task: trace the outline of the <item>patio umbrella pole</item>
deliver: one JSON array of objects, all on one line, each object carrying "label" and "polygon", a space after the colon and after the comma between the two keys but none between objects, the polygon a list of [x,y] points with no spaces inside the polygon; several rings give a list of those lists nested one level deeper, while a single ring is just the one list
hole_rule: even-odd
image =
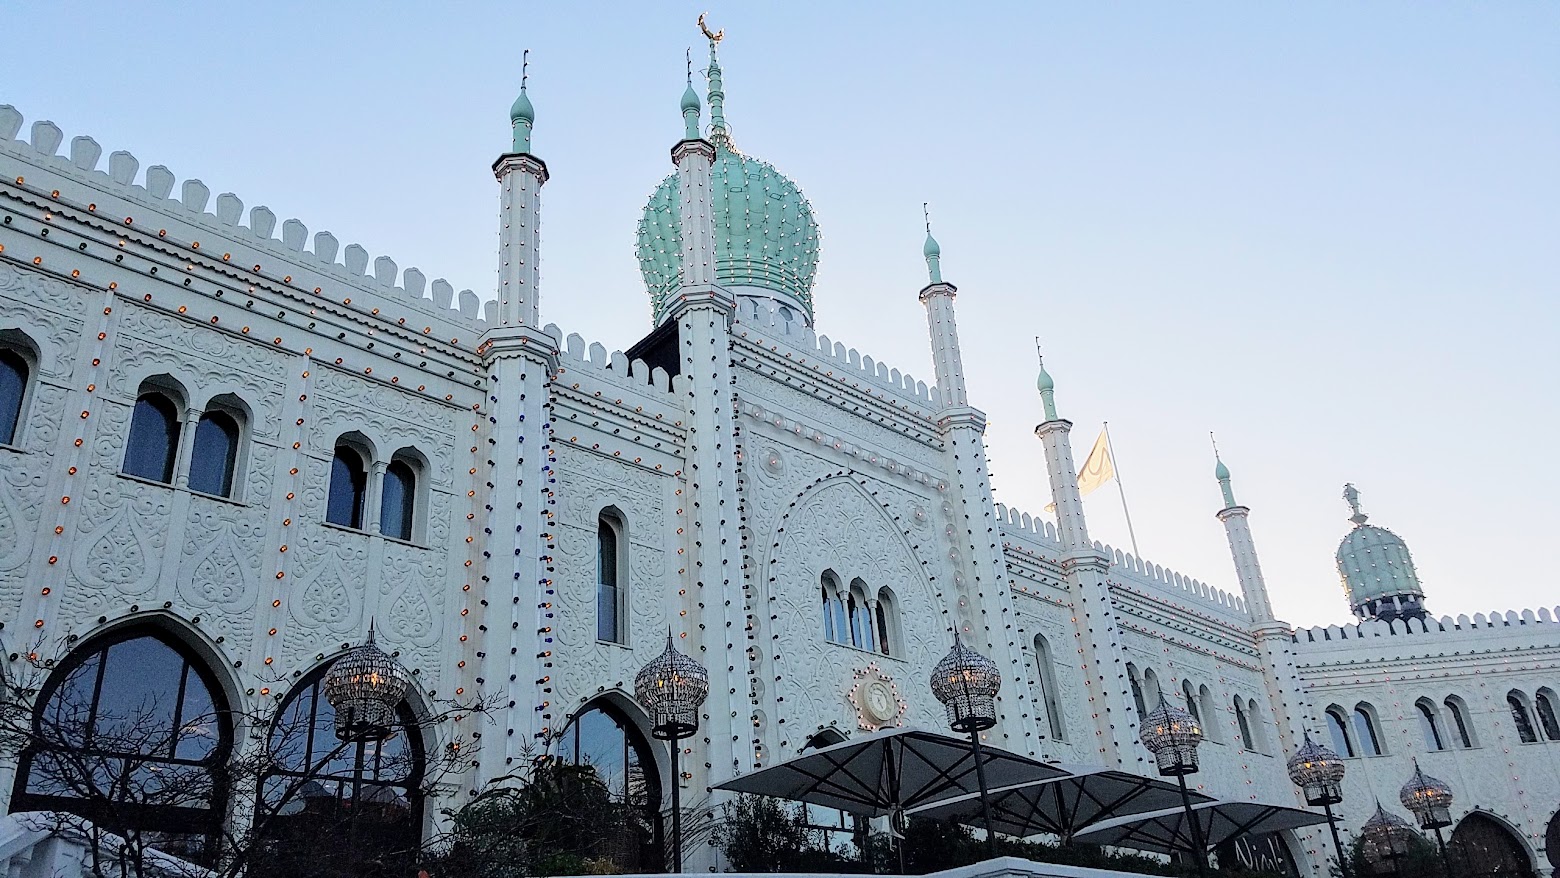
[{"label": "patio umbrella pole", "polygon": [[1207,861],[1206,848],[1203,842],[1201,828],[1193,811],[1184,775],[1176,774],[1184,811],[1192,838],[1194,858],[1197,874],[1205,878],[1207,871]]},{"label": "patio umbrella pole", "polygon": [[672,753],[671,799],[672,814],[674,865],[675,871],[680,874],[683,870],[680,801],[680,749],[679,739],[674,736],[670,741]]},{"label": "patio umbrella pole", "polygon": [[986,831],[986,844],[988,856],[993,859],[997,858],[997,853],[994,826],[990,810],[988,787],[978,730],[972,730],[970,734],[976,767],[984,823]]},{"label": "patio umbrella pole", "polygon": [[1340,870],[1344,878],[1352,878],[1352,871],[1346,857],[1339,832],[1336,819],[1331,808],[1331,803],[1324,800],[1323,808],[1330,828],[1338,859]]}]

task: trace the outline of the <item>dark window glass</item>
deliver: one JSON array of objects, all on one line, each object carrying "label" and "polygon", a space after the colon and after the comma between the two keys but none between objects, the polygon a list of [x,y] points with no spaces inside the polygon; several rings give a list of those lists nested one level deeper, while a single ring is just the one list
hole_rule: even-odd
[{"label": "dark window glass", "polygon": [[633,806],[631,818],[621,825],[621,837],[602,840],[602,846],[618,872],[662,871],[657,844],[660,834],[660,814],[662,799],[659,771],[649,742],[614,705],[600,704],[578,714],[564,730],[556,745],[556,757],[564,764],[590,767],[602,781],[615,801]]},{"label": "dark window glass", "polygon": [[1057,687],[1054,676],[1054,666],[1048,643],[1043,636],[1037,636],[1035,643],[1042,700],[1046,710],[1047,722],[1051,737],[1057,740],[1066,740]]},{"label": "dark window glass", "polygon": [[1366,756],[1378,756],[1382,754],[1380,742],[1374,722],[1369,713],[1362,707],[1357,707],[1354,712],[1356,730],[1362,754]]},{"label": "dark window glass", "polygon": [[226,809],[225,765],[231,746],[231,719],[214,677],[183,645],[161,634],[132,631],[97,641],[67,658],[45,683],[34,717],[32,744],[20,756],[12,810],[60,810],[89,817],[107,807],[138,830],[155,835],[160,849],[207,864]]},{"label": "dark window glass", "polygon": [[1135,706],[1140,717],[1146,715],[1147,711],[1141,683],[1135,666],[1129,662],[1126,667],[1131,691]]},{"label": "dark window glass", "polygon": [[1347,733],[1347,725],[1340,712],[1333,710],[1328,710],[1325,715],[1329,732],[1331,736],[1335,752],[1343,756],[1352,757],[1357,755],[1353,745]]},{"label": "dark window glass", "polygon": [[849,627],[849,641],[851,645],[859,647],[862,645],[860,628],[858,623],[860,615],[856,596],[853,592],[848,595],[846,602]]},{"label": "dark window glass", "polygon": [[[805,824],[809,830],[820,835],[830,851],[838,851],[843,848],[847,853],[854,851],[864,837],[866,827],[865,820],[846,811],[813,804],[805,804]],[[822,732],[812,736],[802,747],[802,753],[825,748],[844,741],[844,737],[834,732]]]},{"label": "dark window glass", "polygon": [[1183,679],[1182,690],[1186,706],[1186,709],[1197,722],[1201,726],[1203,722],[1197,698],[1189,681]]},{"label": "dark window glass", "polygon": [[123,470],[127,474],[163,483],[172,483],[180,427],[176,408],[172,401],[160,394],[151,393],[141,396],[135,404],[125,456]]},{"label": "dark window glass", "polygon": [[416,474],[412,466],[402,460],[393,460],[386,469],[383,483],[380,528],[383,535],[406,541],[412,540],[416,489]]},{"label": "dark window glass", "polygon": [[875,652],[875,625],[870,607],[863,591],[861,580],[854,580],[850,598],[850,609],[852,644],[859,648]]},{"label": "dark window glass", "polygon": [[12,350],[0,350],[0,444],[14,444],[29,375],[28,363],[19,355]]},{"label": "dark window glass", "polygon": [[1420,716],[1420,724],[1427,748],[1436,751],[1445,749],[1437,716],[1433,707],[1430,703],[1422,701],[1415,704]]},{"label": "dark window glass", "polygon": [[890,655],[889,638],[886,606],[889,604],[880,596],[876,609],[876,621],[878,649],[883,655]]},{"label": "dark window glass", "polygon": [[1540,724],[1546,738],[1552,741],[1560,741],[1560,723],[1557,719],[1556,713],[1552,698],[1548,693],[1541,691],[1536,694],[1535,702],[1536,710]]},{"label": "dark window glass", "polygon": [[836,639],[833,615],[833,600],[826,580],[820,584],[822,619],[826,641],[833,643]]},{"label": "dark window glass", "polygon": [[621,606],[620,581],[621,560],[618,531],[612,522],[603,515],[598,521],[598,542],[597,565],[598,571],[597,594],[597,640],[612,642],[621,642],[620,610]]},{"label": "dark window glass", "polygon": [[327,504],[326,522],[357,529],[362,527],[367,478],[362,459],[354,450],[345,446],[337,446],[331,467]]},{"label": "dark window glass", "polygon": [[1533,725],[1531,716],[1524,702],[1517,692],[1508,693],[1507,700],[1521,743],[1535,743],[1538,739]]},{"label": "dark window glass", "polygon": [[1473,744],[1465,713],[1460,703],[1455,698],[1448,698],[1444,703],[1451,715],[1457,736],[1456,741],[1463,748],[1471,748]]},{"label": "dark window glass", "polygon": [[231,416],[218,410],[204,413],[197,424],[190,463],[189,486],[192,491],[226,497],[231,496],[240,436],[238,424]]},{"label": "dark window glass", "polygon": [[1233,706],[1241,739],[1242,747],[1247,750],[1254,750],[1252,735],[1248,717],[1239,697],[1233,698]]}]

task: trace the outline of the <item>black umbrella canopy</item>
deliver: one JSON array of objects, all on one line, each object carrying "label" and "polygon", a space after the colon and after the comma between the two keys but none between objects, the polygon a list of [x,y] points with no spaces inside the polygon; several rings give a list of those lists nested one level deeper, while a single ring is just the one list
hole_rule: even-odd
[{"label": "black umbrella canopy", "polygon": [[[998,788],[989,792],[993,831],[1021,838],[1040,833],[1055,835],[1067,841],[1092,824],[1123,817],[1150,813],[1181,806],[1179,786],[1162,780],[1099,767],[1058,765],[1068,776]],[[979,796],[975,793],[916,810],[914,815],[984,827]],[[1193,792],[1188,795],[1194,804],[1215,801],[1212,797]]]},{"label": "black umbrella canopy", "polygon": [[[1327,822],[1322,814],[1295,808],[1251,802],[1230,802],[1215,801],[1193,806],[1192,811],[1202,829],[1202,836],[1209,849],[1241,836],[1255,836]],[[1106,821],[1074,836],[1074,841],[1164,853],[1194,850],[1190,828],[1184,809],[1174,808],[1158,812]]]},{"label": "black umbrella canopy", "polygon": [[[969,741],[915,728],[897,728],[836,744],[715,785],[716,789],[778,797],[875,817],[978,793],[975,758]],[[1027,783],[1065,776],[1061,769],[997,748],[983,747],[981,757],[987,772],[1010,783]]]}]

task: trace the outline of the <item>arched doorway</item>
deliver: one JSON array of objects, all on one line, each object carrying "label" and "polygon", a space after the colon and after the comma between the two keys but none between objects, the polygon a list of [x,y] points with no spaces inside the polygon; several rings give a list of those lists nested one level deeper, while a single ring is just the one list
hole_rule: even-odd
[{"label": "arched doorway", "polygon": [[1545,844],[1548,860],[1553,867],[1560,870],[1560,812],[1557,812],[1551,819],[1546,829]]},{"label": "arched doorway", "polygon": [[[663,872],[662,780],[655,753],[649,741],[625,710],[609,700],[597,700],[574,716],[554,743],[554,756],[561,764],[590,768],[605,786],[613,801],[624,806],[621,834],[604,840],[600,855],[625,871]],[[684,818],[685,838],[689,821]]]},{"label": "arched doorway", "polygon": [[1470,878],[1531,878],[1534,874],[1531,861],[1521,841],[1504,824],[1480,812],[1471,812],[1458,823],[1448,843],[1448,852],[1455,873]]},{"label": "arched doorway", "polygon": [[321,688],[329,662],[300,680],[288,694],[270,729],[271,763],[260,784],[255,820],[257,852],[248,872],[257,878],[352,875],[405,875],[420,848],[426,762],[424,743],[417,715],[404,700],[398,708],[396,729],[380,742],[345,742],[336,737],[335,712]]},{"label": "arched doorway", "polygon": [[82,816],[108,832],[198,863],[210,865],[216,856],[229,796],[228,760],[232,749],[233,723],[228,701],[214,673],[189,645],[162,629],[136,625],[88,641],[65,658],[43,682],[29,719],[19,718],[20,755],[11,811],[60,811]]}]

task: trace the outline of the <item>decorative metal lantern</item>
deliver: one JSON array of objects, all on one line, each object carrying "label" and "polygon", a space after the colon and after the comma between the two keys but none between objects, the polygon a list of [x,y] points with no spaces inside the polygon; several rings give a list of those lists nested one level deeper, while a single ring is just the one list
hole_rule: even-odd
[{"label": "decorative metal lantern", "polygon": [[1308,804],[1314,806],[1338,804],[1342,801],[1342,782],[1347,768],[1341,758],[1327,747],[1315,743],[1307,734],[1302,745],[1287,762],[1288,775],[1294,784],[1301,788]]},{"label": "decorative metal lantern", "polygon": [[973,733],[991,728],[997,722],[994,698],[1000,687],[1001,673],[995,662],[962,644],[956,630],[952,650],[935,666],[930,679],[930,687],[935,697],[945,706],[950,728],[960,733]]},{"label": "decorative metal lantern", "polygon": [[1205,738],[1197,719],[1183,709],[1170,705],[1161,694],[1159,706],[1142,718],[1140,740],[1155,757],[1160,775],[1180,777],[1198,772],[1197,748]]},{"label": "decorative metal lantern", "polygon": [[1406,820],[1385,811],[1378,801],[1375,813],[1361,828],[1361,853],[1373,872],[1380,873],[1395,870],[1395,861],[1407,855],[1416,833]]},{"label": "decorative metal lantern", "polygon": [[1414,813],[1422,829],[1438,829],[1452,825],[1450,809],[1453,799],[1451,788],[1442,781],[1424,774],[1415,758],[1414,763],[1415,771],[1413,776],[1400,790],[1400,800],[1404,807]]},{"label": "decorative metal lantern", "polygon": [[375,645],[375,633],[372,622],[364,644],[348,651],[331,665],[324,678],[322,686],[326,699],[335,711],[335,730],[338,738],[344,741],[379,741],[389,737],[394,730],[396,711],[410,685],[410,677],[404,668],[389,655]]},{"label": "decorative metal lantern", "polygon": [[676,650],[670,630],[665,651],[643,667],[635,677],[635,694],[638,701],[649,711],[652,721],[652,733],[656,738],[674,741],[691,735],[698,727],[698,709],[707,696],[709,688],[708,672],[700,663]]}]

